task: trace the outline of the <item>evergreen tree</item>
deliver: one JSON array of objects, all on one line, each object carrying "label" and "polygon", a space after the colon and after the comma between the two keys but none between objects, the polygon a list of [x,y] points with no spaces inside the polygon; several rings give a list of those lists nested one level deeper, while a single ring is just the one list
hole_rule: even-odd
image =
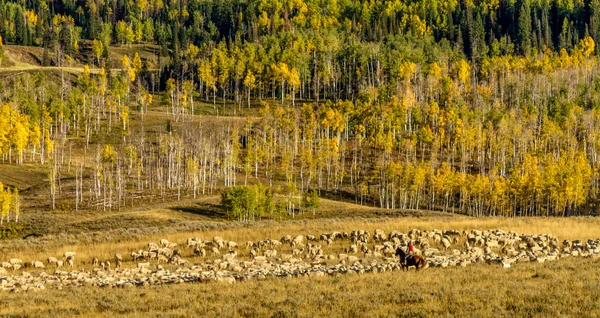
[{"label": "evergreen tree", "polygon": [[521,3],[519,11],[518,24],[518,34],[519,50],[521,54],[526,55],[530,52],[532,45],[532,33],[531,12],[529,4],[527,0],[521,0]]}]

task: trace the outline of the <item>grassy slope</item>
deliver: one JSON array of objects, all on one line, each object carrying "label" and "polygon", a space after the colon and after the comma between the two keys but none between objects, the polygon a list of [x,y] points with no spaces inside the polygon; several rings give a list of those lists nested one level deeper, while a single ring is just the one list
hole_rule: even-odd
[{"label": "grassy slope", "polygon": [[[50,66],[42,66],[43,54],[43,48],[12,45],[5,45],[5,60],[0,69],[0,73],[11,73],[41,71],[56,72],[62,70],[69,73],[75,74],[79,74],[83,72],[83,66],[86,64],[90,66],[90,71],[93,75],[99,73],[100,69],[95,65],[96,61],[89,47],[83,47],[81,51],[72,59],[65,61],[64,67]],[[121,58],[125,55],[131,55],[136,52],[139,54],[142,60],[147,62],[150,69],[158,69],[157,47],[150,45],[133,45],[131,46],[114,46],[109,48],[109,58],[111,61],[112,71],[117,72],[121,70],[122,66]],[[50,58],[53,62],[55,57],[54,52],[50,52]]]},{"label": "grassy slope", "polygon": [[[39,316],[51,317],[66,316],[104,316],[123,315],[135,317],[151,316],[266,317],[393,317],[400,316],[423,317],[451,315],[463,317],[482,316],[596,316],[600,314],[600,275],[597,269],[599,260],[567,258],[553,263],[520,263],[506,270],[494,265],[478,264],[465,268],[431,268],[423,271],[372,273],[359,276],[342,276],[317,279],[280,279],[270,278],[264,281],[236,283],[232,286],[214,283],[202,284],[187,284],[127,289],[108,289],[93,287],[58,290],[48,290],[25,295],[4,294],[0,303],[0,315]],[[260,224],[247,228],[234,228],[159,235],[113,243],[90,245],[84,244],[53,250],[55,254],[70,249],[77,251],[79,260],[88,259],[93,254],[108,259],[117,250],[132,249],[143,246],[147,241],[165,237],[180,244],[186,236],[197,235],[208,238],[217,233],[228,239],[244,240],[271,237],[276,238],[283,233],[302,233],[360,228],[407,229],[412,227],[423,228],[501,228],[534,232],[546,229],[559,231],[566,226],[581,228],[579,232],[562,232],[583,238],[598,235],[598,222],[585,219],[567,219],[566,223],[559,219],[527,219],[523,222],[501,219],[442,218],[436,217],[360,220],[329,220]],[[28,259],[35,255],[22,252],[15,255]],[[187,248],[184,255],[193,262],[203,261],[189,257]],[[334,245],[333,249],[339,252],[342,246]],[[135,266],[127,261],[125,267]]]},{"label": "grassy slope", "polygon": [[57,291],[43,291],[35,294],[19,295],[11,294],[3,295],[0,308],[0,314],[11,314],[52,317],[79,316],[105,316],[124,315],[132,317],[162,316],[243,317],[415,317],[452,316],[462,317],[551,316],[592,317],[600,315],[600,276],[595,269],[599,262],[590,260],[567,260],[550,264],[528,264],[507,270],[485,265],[462,268],[434,269],[416,273],[391,272],[358,276],[344,276],[311,280],[307,279],[269,279],[265,281],[240,283],[230,286],[213,283],[205,284],[188,284],[135,289],[102,289],[96,288],[68,289]]}]

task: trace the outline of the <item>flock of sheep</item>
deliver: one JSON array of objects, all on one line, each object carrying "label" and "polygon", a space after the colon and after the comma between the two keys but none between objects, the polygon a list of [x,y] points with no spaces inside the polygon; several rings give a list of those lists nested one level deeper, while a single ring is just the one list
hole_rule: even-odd
[{"label": "flock of sheep", "polygon": [[[361,274],[369,272],[382,272],[400,269],[399,259],[395,256],[396,248],[406,249],[409,241],[415,248],[414,254],[424,257],[429,267],[467,266],[474,263],[496,264],[502,267],[510,267],[512,263],[554,261],[566,257],[600,257],[600,239],[584,241],[560,241],[552,234],[527,235],[503,230],[471,231],[440,230],[424,231],[414,229],[405,234],[399,231],[384,232],[378,229],[371,233],[365,230],[324,233],[318,236],[308,235],[284,236],[279,239],[268,239],[257,241],[249,241],[240,246],[235,242],[216,236],[209,240],[190,238],[182,245],[163,239],[157,243],[149,243],[143,248],[129,253],[128,258],[116,253],[112,259],[99,260],[95,257],[87,261],[77,261],[75,252],[67,252],[59,258],[49,256],[45,262],[35,260],[24,262],[20,259],[13,258],[0,264],[0,290],[15,292],[43,290],[47,287],[59,289],[69,286],[129,287],[188,282],[205,282],[214,281],[230,283],[252,279],[265,279],[269,277],[319,277],[346,274]],[[28,269],[37,269],[35,275]]]}]

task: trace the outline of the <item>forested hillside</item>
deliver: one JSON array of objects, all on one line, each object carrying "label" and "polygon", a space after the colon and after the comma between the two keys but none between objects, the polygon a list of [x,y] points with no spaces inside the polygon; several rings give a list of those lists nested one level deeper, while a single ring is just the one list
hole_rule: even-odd
[{"label": "forested hillside", "polygon": [[[225,0],[171,1],[30,1],[24,2],[0,1],[0,31],[4,46],[0,51],[5,62],[8,45],[41,46],[41,64],[61,67],[73,59],[86,65],[78,75],[38,72],[11,73],[0,77],[0,154],[4,163],[41,165],[48,170],[48,205],[54,208],[75,209],[117,209],[151,197],[170,198],[195,197],[239,185],[260,184],[271,187],[291,214],[301,204],[302,194],[315,189],[322,195],[388,208],[430,209],[474,215],[555,215],[596,214],[600,187],[600,73],[596,44],[600,37],[600,1],[516,1],[508,0],[474,1]],[[3,219],[18,213],[18,192],[8,188],[0,193]],[[156,63],[138,53],[140,47],[157,55]],[[116,61],[112,56],[115,46],[123,52]],[[263,216],[279,212],[265,209]]]}]

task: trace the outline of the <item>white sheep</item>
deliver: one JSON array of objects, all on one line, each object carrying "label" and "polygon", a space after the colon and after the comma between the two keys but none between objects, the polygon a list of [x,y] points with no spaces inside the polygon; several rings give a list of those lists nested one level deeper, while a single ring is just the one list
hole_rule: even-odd
[{"label": "white sheep", "polygon": [[31,261],[31,266],[34,268],[45,268],[44,264],[42,262],[38,261]]},{"label": "white sheep", "polygon": [[140,269],[147,268],[151,265],[150,264],[149,262],[146,262],[142,263],[137,263],[137,268]]},{"label": "white sheep", "polygon": [[293,249],[292,254],[293,256],[297,256],[302,254],[304,252],[304,248],[300,248],[302,249]]},{"label": "white sheep", "polygon": [[296,248],[296,247],[301,245],[303,244],[304,238],[302,235],[298,235],[300,236],[297,236],[292,239],[290,245],[291,243],[292,248]]},{"label": "white sheep", "polygon": [[66,257],[66,261],[67,265],[69,265],[71,267],[75,266],[74,265],[74,255],[70,255]]},{"label": "white sheep", "polygon": [[74,257],[76,254],[76,252],[65,252],[64,255],[65,258],[67,258],[71,256],[72,257]]},{"label": "white sheep", "polygon": [[236,242],[232,241],[228,241],[227,244],[228,249],[231,250],[236,249],[238,248],[238,244]]},{"label": "white sheep", "polygon": [[167,263],[168,261],[167,257],[166,257],[163,255],[159,255],[158,258],[157,262],[160,263],[162,262]]},{"label": "white sheep", "polygon": [[266,250],[263,255],[268,258],[272,258],[277,256],[277,251],[275,250]]},{"label": "white sheep", "polygon": [[441,241],[442,245],[444,246],[445,250],[449,250],[447,249],[451,247],[450,239],[449,241],[447,238],[442,238]]},{"label": "white sheep", "polygon": [[204,257],[206,256],[206,252],[205,249],[201,248],[200,249],[197,245],[194,249],[194,255]]}]

